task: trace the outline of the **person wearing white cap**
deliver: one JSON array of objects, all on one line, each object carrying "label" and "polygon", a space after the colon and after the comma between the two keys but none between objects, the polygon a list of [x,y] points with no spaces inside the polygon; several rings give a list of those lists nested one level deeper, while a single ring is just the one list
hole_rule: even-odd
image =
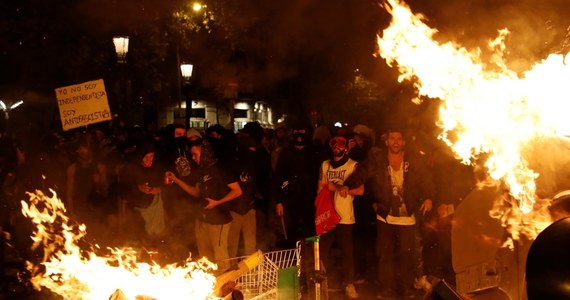
[{"label": "person wearing white cap", "polygon": [[191,128],[187,130],[187,137],[190,142],[193,142],[202,138],[202,134],[196,129],[195,128]]}]

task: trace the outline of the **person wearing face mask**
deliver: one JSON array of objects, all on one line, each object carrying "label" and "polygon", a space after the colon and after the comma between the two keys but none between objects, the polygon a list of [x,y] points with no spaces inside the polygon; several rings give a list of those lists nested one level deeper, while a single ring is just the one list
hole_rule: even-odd
[{"label": "person wearing face mask", "polygon": [[356,222],[354,228],[355,273],[357,278],[357,283],[372,282],[376,280],[376,250],[372,247],[366,247],[360,246],[366,244],[376,239],[376,213],[373,208],[373,204],[375,200],[372,187],[374,177],[378,171],[374,168],[378,165],[377,159],[381,159],[382,151],[380,147],[375,144],[375,135],[374,130],[367,126],[362,124],[358,124],[353,127],[353,139],[349,139],[347,144],[348,152],[348,156],[359,163],[359,168],[360,172],[364,177],[360,180],[364,180],[365,188],[364,195],[355,197],[354,204],[354,210]]},{"label": "person wearing face mask", "polygon": [[237,138],[235,133],[231,130],[227,129],[218,123],[207,128],[205,132],[205,139],[207,139],[213,150],[217,159],[219,164],[225,167],[230,167],[234,162],[236,157],[237,145]]},{"label": "person wearing face mask", "polygon": [[328,261],[329,253],[333,243],[337,243],[341,250],[342,260],[343,282],[346,294],[348,298],[353,299],[358,298],[358,294],[353,283],[355,279],[354,264],[353,239],[353,232],[355,221],[353,202],[355,196],[364,194],[364,184],[361,183],[354,186],[350,185],[347,179],[357,170],[358,163],[348,157],[347,140],[344,136],[338,135],[329,140],[331,159],[323,161],[321,165],[318,186],[318,192],[325,188],[331,191],[333,196],[333,205],[340,218],[339,224],[331,230],[321,235],[321,250],[320,255],[326,270],[329,266]]},{"label": "person wearing face mask", "polygon": [[[288,249],[295,248],[297,242],[316,235],[315,220],[316,211],[314,203],[317,194],[315,188],[318,182],[319,172],[319,167],[322,161],[311,142],[310,123],[298,120],[291,123],[291,139],[285,148],[279,153],[275,168],[271,198],[275,205],[276,216],[269,221],[277,226],[276,233],[277,237],[276,246],[281,249]],[[300,280],[302,293],[307,292],[312,283],[309,279],[308,273],[313,270],[312,261],[312,247],[302,247],[301,251],[304,258],[301,263]]]},{"label": "person wearing face mask", "polygon": [[186,134],[187,130],[184,125],[174,123],[168,125],[164,128],[160,143],[161,159],[163,164],[169,169],[174,170],[179,177],[185,177],[189,175],[191,171],[190,156],[188,152],[189,146],[189,141]]},{"label": "person wearing face mask", "polygon": [[[318,180],[319,168],[321,162],[315,149],[311,144],[310,124],[301,122],[295,122],[291,128],[292,138],[288,146],[283,149],[279,156],[275,169],[273,199],[276,203],[276,213],[278,218],[283,221],[284,226],[281,229],[284,238],[282,246],[286,248],[294,248],[296,242],[315,235],[315,226],[314,222],[315,210],[313,203],[316,196],[316,192],[315,188]],[[276,224],[280,224],[279,220]]]},{"label": "person wearing face mask", "polygon": [[[189,239],[185,237],[193,237],[193,228],[198,208],[193,198],[176,185],[167,180],[165,183],[163,196],[165,209],[168,217],[166,221],[168,243],[171,248],[172,255],[178,259],[183,259],[187,258],[189,252],[196,252],[197,247],[194,239]],[[173,123],[166,126],[161,137],[161,144],[159,148],[161,154],[159,157],[166,169],[175,173],[177,177],[188,183],[192,183],[197,180],[195,171],[198,166],[191,160],[190,147],[190,141],[188,137],[188,131],[185,125]]]}]

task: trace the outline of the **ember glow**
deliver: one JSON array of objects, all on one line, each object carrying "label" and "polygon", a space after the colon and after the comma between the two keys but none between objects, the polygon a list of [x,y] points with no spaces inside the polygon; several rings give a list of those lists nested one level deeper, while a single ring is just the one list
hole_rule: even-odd
[{"label": "ember glow", "polygon": [[452,42],[438,42],[433,38],[438,32],[424,23],[425,17],[413,13],[406,4],[397,0],[388,0],[387,10],[392,16],[391,24],[378,38],[379,54],[389,65],[397,67],[400,73],[398,81],[412,81],[420,96],[440,100],[438,127],[442,130],[439,137],[449,146],[463,163],[470,164],[485,156],[485,165],[491,178],[505,185],[509,195],[500,201],[514,206],[507,209],[501,205],[490,215],[501,218],[515,240],[522,233],[533,238],[551,222],[544,212],[544,206],[548,206],[548,201],[540,201],[536,195],[536,180],[540,174],[530,168],[527,153],[545,139],[564,139],[570,132],[570,123],[567,116],[569,101],[570,67],[565,64],[566,55],[552,54],[520,74],[509,69],[503,55],[506,49],[505,38],[509,33],[507,29],[499,30],[498,36],[488,43],[490,58],[483,62],[482,49],[468,50]]},{"label": "ember glow", "polygon": [[131,248],[119,249],[109,249],[111,254],[103,257],[79,247],[86,233],[85,225],[75,226],[65,214],[65,208],[54,192],[51,198],[39,191],[35,193],[28,193],[30,200],[21,202],[23,214],[32,221],[36,228],[33,235],[33,249],[43,253],[43,261],[39,264],[27,263],[27,268],[32,274],[31,281],[36,289],[46,288],[66,299],[110,299],[111,295],[120,295],[119,299],[181,299],[218,299],[209,295],[213,292],[216,279],[210,272],[216,269],[216,265],[204,259],[196,262],[189,261],[183,266],[169,265],[162,267],[155,263],[150,264],[137,261],[137,251]]}]

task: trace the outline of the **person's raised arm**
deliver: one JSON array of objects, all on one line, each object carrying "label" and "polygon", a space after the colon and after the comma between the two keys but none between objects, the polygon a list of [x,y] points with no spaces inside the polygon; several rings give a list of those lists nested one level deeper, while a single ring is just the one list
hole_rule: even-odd
[{"label": "person's raised arm", "polygon": [[194,197],[199,197],[200,192],[198,188],[194,186],[188,184],[182,180],[176,177],[176,176],[173,172],[169,171],[168,170],[165,174],[166,177],[171,180],[179,186],[187,193]]}]

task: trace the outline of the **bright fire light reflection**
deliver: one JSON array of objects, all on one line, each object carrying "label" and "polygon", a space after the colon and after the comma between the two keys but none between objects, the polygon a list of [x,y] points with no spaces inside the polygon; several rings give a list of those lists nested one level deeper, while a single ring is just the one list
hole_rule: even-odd
[{"label": "bright fire light reflection", "polygon": [[98,256],[93,252],[81,249],[79,245],[86,233],[85,225],[76,226],[71,224],[63,204],[52,189],[53,196],[49,197],[38,191],[29,194],[29,202],[22,201],[22,212],[36,227],[32,237],[33,249],[43,252],[42,262],[37,265],[27,261],[27,268],[32,274],[31,282],[36,289],[46,288],[66,299],[108,299],[119,289],[122,293],[122,297],[133,300],[142,298],[159,299],[219,299],[209,295],[213,292],[216,279],[210,272],[216,269],[216,265],[205,259],[197,261],[187,261],[185,266],[169,265],[162,267],[155,263],[150,264],[137,261],[137,251],[131,248],[117,249],[109,249],[112,255]]},{"label": "bright fire light reflection", "polygon": [[470,51],[452,42],[440,43],[433,39],[437,31],[424,23],[425,18],[419,14],[414,14],[405,3],[394,0],[388,0],[387,10],[392,16],[391,25],[378,36],[379,54],[389,65],[397,67],[400,73],[398,81],[412,81],[420,96],[441,100],[437,125],[441,130],[439,137],[449,146],[464,164],[474,164],[483,154],[487,157],[485,165],[491,178],[505,185],[510,195],[501,200],[515,205],[509,208],[499,204],[491,215],[501,219],[515,240],[522,233],[532,239],[552,221],[544,209],[550,202],[537,199],[536,193],[536,180],[539,174],[530,168],[524,153],[545,138],[564,139],[563,135],[570,134],[568,118],[570,67],[565,64],[565,55],[552,54],[520,75],[508,68],[503,55],[506,48],[504,41],[509,32],[505,29],[499,31],[498,37],[488,43],[492,55],[488,62],[483,62],[481,49]]}]

